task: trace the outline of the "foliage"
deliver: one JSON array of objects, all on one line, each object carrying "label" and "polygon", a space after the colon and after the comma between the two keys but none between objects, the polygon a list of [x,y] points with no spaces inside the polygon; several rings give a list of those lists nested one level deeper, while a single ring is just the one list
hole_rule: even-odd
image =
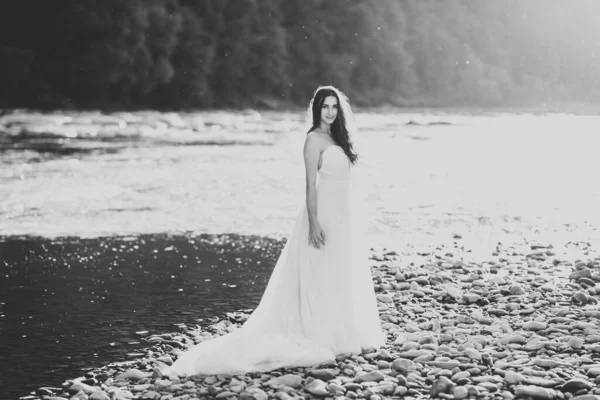
[{"label": "foliage", "polygon": [[51,2],[39,0],[4,2],[0,7],[0,107],[154,108],[177,109],[220,107],[269,107],[305,105],[318,84],[333,84],[343,89],[357,105],[443,106],[452,105],[513,106],[550,103],[600,101],[600,45],[594,35],[600,4],[594,0],[581,0],[568,6],[560,0],[451,1],[419,0],[82,0],[75,2]]}]

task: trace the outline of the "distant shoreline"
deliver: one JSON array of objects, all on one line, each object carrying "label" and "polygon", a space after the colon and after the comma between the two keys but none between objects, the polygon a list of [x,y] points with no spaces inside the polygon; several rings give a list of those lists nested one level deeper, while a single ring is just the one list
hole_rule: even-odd
[{"label": "distant shoreline", "polygon": [[[477,105],[447,105],[441,104],[421,105],[381,105],[372,107],[366,106],[352,106],[355,113],[433,113],[465,115],[473,115],[524,114],[544,115],[557,113],[561,114],[584,115],[595,116],[600,115],[600,103],[568,102],[566,103],[534,103],[526,105],[487,106]],[[291,105],[282,105],[274,107],[256,107],[248,106],[235,108],[231,107],[200,108],[188,109],[164,109],[132,108],[47,108],[6,108],[0,109],[0,123],[3,116],[18,112],[25,113],[39,113],[43,114],[99,112],[103,114],[150,112],[163,113],[180,113],[184,114],[210,112],[246,112],[250,110],[260,112],[286,112],[301,113],[306,111],[306,107]]]}]

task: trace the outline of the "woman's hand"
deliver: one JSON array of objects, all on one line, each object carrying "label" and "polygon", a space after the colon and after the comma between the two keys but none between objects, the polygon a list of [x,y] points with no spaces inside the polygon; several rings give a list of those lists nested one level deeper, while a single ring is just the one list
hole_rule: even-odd
[{"label": "woman's hand", "polygon": [[325,233],[322,229],[318,223],[310,224],[309,232],[309,236],[308,240],[309,244],[318,249],[322,246],[324,246],[326,237],[325,238]]}]

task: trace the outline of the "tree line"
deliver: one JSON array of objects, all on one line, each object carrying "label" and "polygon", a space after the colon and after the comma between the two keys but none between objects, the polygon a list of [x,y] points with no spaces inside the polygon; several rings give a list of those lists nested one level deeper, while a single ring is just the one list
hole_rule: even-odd
[{"label": "tree line", "polygon": [[362,106],[510,106],[567,102],[600,103],[600,42],[595,39],[600,30],[594,20],[600,10],[596,0],[527,0],[480,1],[392,0],[91,0],[63,1],[21,0],[5,2],[0,7],[0,107],[67,108],[138,108],[181,109],[304,106],[318,84],[334,84],[347,93],[354,104]]}]

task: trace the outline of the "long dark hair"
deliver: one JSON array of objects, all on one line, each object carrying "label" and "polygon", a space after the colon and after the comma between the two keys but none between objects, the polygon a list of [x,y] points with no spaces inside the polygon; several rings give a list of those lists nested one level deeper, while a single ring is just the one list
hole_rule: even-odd
[{"label": "long dark hair", "polygon": [[332,96],[336,98],[338,103],[338,112],[335,120],[331,125],[331,135],[337,145],[341,147],[352,164],[356,163],[358,156],[354,151],[350,136],[352,130],[351,126],[353,121],[352,112],[347,96],[343,94],[340,90],[332,86],[319,86],[315,92],[309,104],[308,112],[312,125],[307,133],[314,131],[320,126],[321,120],[321,114],[323,103],[327,97]]}]

